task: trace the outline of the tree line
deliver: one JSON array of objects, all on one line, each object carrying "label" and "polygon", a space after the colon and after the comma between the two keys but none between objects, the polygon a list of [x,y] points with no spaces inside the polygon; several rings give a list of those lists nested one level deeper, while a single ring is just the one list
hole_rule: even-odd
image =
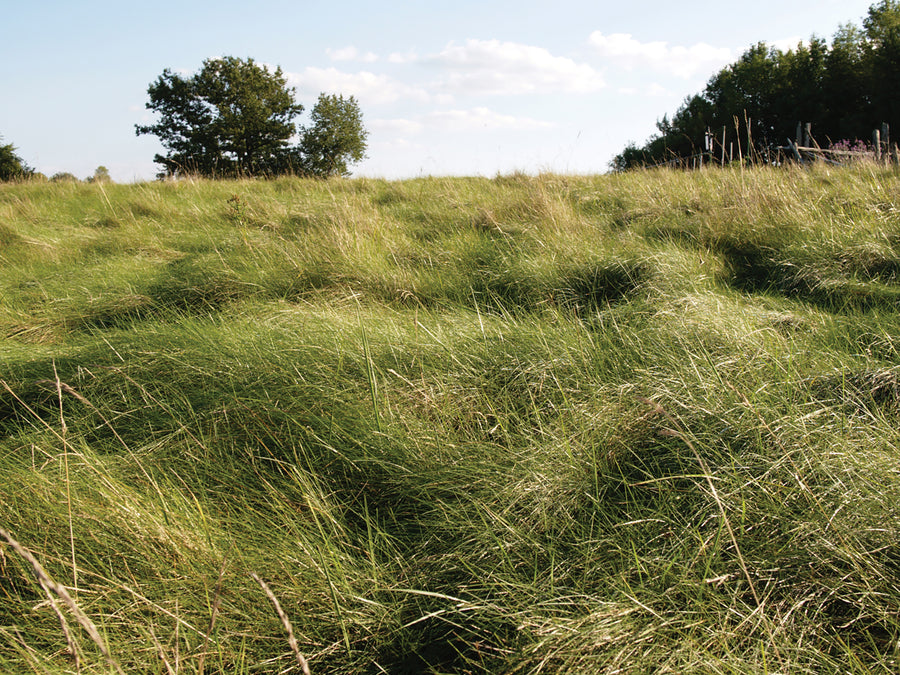
[{"label": "tree line", "polygon": [[[213,178],[272,176],[288,174],[324,177],[349,175],[351,165],[365,158],[367,132],[363,125],[360,107],[353,96],[321,94],[311,111],[309,124],[304,126],[295,121],[305,108],[295,101],[295,88],[289,87],[280,66],[273,70],[252,60],[229,57],[205,60],[200,71],[188,77],[166,69],[149,87],[146,108],[156,114],[156,122],[135,127],[136,135],[156,135],[166,152],[155,154],[154,160],[160,168],[159,178],[190,174]],[[15,145],[0,145],[0,181],[40,176],[16,153]],[[105,167],[100,167],[90,180],[109,180]],[[70,174],[58,174],[51,179],[76,179]]]},{"label": "tree line", "polygon": [[[0,144],[0,182],[6,182],[32,179],[53,182],[81,182],[79,178],[68,172],[58,172],[49,177],[37,171],[26,163],[17,153],[16,147],[11,144]],[[93,183],[108,183],[113,181],[106,166],[98,166],[92,175],[86,178],[84,182]]]},{"label": "tree line", "polygon": [[703,92],[687,97],[671,118],[666,115],[656,123],[657,132],[641,146],[631,143],[611,161],[611,168],[619,171],[637,167],[683,161],[709,150],[710,138],[714,138],[717,150],[741,148],[743,156],[752,154],[774,162],[776,150],[794,138],[798,122],[813,122],[816,140],[824,144],[840,143],[858,145],[857,140],[871,138],[873,130],[885,123],[900,130],[900,1],[883,0],[870,7],[861,28],[850,22],[840,26],[829,43],[815,36],[791,50],[784,51],[759,43],[747,49],[738,61],[724,68],[709,80]]}]

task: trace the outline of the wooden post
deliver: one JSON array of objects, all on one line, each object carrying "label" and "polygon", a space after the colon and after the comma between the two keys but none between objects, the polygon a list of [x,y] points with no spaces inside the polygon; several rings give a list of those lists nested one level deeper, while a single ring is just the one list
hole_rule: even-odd
[{"label": "wooden post", "polygon": [[721,158],[721,165],[724,166],[725,164],[725,146],[726,132],[726,128],[727,127],[723,126],[722,138],[722,142],[721,147],[722,145]]},{"label": "wooden post", "polygon": [[881,137],[880,130],[876,129],[873,132],[873,143],[875,155],[875,160],[880,162],[881,158]]},{"label": "wooden post", "polygon": [[795,138],[795,145],[798,146],[800,145],[802,138],[802,122],[798,122],[797,124]]},{"label": "wooden post", "polygon": [[752,139],[752,135],[751,120],[747,115],[746,110],[744,112],[744,119],[746,128],[747,138],[747,149],[749,161],[752,165],[754,161],[754,150],[755,150]]},{"label": "wooden post", "polygon": [[804,131],[803,146],[806,147],[811,147],[811,123],[807,122],[804,127]]},{"label": "wooden post", "polygon": [[[707,128],[704,138],[704,146],[705,153],[708,159],[708,163],[711,164],[713,163],[713,136],[709,128]],[[701,163],[702,166],[702,160]]]}]

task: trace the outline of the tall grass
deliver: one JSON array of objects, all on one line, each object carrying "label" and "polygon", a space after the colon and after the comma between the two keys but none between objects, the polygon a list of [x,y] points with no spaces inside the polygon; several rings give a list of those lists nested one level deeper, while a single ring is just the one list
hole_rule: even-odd
[{"label": "tall grass", "polygon": [[890,169],[862,166],[845,169],[653,172],[591,177],[515,175],[486,179],[211,182],[123,185],[36,184],[0,185],[0,473],[0,670],[11,672],[310,673],[583,672],[896,672],[900,637],[900,457],[898,453],[900,314],[900,178]]}]

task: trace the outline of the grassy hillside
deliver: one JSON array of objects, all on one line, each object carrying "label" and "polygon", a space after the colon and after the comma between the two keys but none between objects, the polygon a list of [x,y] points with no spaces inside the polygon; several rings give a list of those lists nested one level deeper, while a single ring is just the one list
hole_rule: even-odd
[{"label": "grassy hillside", "polygon": [[593,177],[509,176],[487,179],[213,182],[127,185],[27,184],[0,186],[0,504],[0,672],[79,673],[470,673],[702,672],[755,673],[897,672],[900,645],[900,174],[866,166],[846,169],[656,172]]}]

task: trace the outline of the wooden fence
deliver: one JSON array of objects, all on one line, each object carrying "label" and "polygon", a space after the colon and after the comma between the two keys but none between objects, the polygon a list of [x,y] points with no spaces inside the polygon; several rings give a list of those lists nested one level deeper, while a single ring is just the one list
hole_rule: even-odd
[{"label": "wooden fence", "polygon": [[754,147],[751,128],[751,121],[745,114],[743,122],[735,115],[735,141],[729,141],[726,148],[727,128],[723,127],[720,135],[706,129],[703,151],[696,151],[690,156],[673,156],[669,159],[655,164],[646,164],[643,168],[666,167],[689,169],[696,169],[718,164],[723,166],[733,162],[779,166],[793,162],[806,163],[821,161],[839,165],[865,160],[888,164],[900,164],[900,149],[896,143],[891,143],[889,125],[885,122],[880,129],[873,130],[871,145],[864,150],[829,147],[823,149],[812,136],[812,123],[798,123],[795,140],[788,139],[788,145],[761,149]]},{"label": "wooden fence", "polygon": [[836,164],[843,164],[861,159],[865,159],[887,164],[900,164],[900,152],[896,143],[891,144],[889,124],[883,123],[881,129],[873,130],[871,148],[864,150],[855,150],[840,148],[821,148],[811,134],[811,123],[798,123],[795,141],[788,141],[788,145],[776,149],[787,154],[788,158],[798,162],[805,163],[812,161],[824,161]]}]

